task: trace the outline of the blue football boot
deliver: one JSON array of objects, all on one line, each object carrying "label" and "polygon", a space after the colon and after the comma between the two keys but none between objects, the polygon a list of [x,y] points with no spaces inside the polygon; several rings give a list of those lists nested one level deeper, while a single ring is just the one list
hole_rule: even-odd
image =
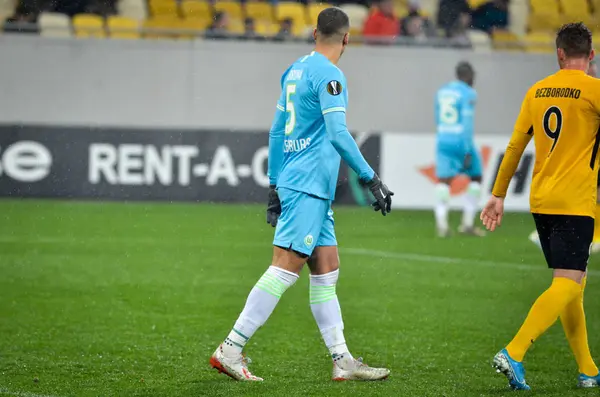
[{"label": "blue football boot", "polygon": [[505,375],[509,381],[509,386],[514,390],[530,390],[530,389],[525,380],[525,370],[522,363],[512,359],[506,349],[504,349],[495,355],[493,362],[493,367],[496,368],[497,372]]},{"label": "blue football boot", "polygon": [[581,388],[591,388],[598,387],[600,384],[600,374],[597,375],[593,377],[585,375],[586,374],[580,374],[578,378],[578,384],[577,386]]}]

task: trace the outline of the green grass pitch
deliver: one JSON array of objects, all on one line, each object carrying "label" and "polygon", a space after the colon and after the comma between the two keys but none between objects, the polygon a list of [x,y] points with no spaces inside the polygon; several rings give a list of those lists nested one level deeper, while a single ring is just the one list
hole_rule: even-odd
[{"label": "green grass pitch", "polygon": [[[534,224],[527,214],[508,215],[500,231],[483,239],[457,237],[443,241],[434,237],[431,212],[395,211],[385,218],[364,208],[337,208],[336,221],[342,264],[338,293],[344,316],[347,342],[353,353],[372,365],[385,365],[393,370],[388,381],[373,383],[331,383],[331,363],[309,309],[307,273],[285,295],[268,323],[252,338],[245,352],[253,359],[250,369],[266,381],[259,384],[237,383],[209,368],[207,359],[227,334],[243,305],[248,292],[270,263],[272,230],[264,221],[264,206],[245,206],[198,204],[91,203],[25,200],[0,202],[0,395],[29,397],[56,396],[508,396],[505,378],[492,372],[491,357],[512,338],[537,295],[549,284],[550,275],[537,248],[526,239]],[[576,390],[577,369],[559,323],[537,342],[525,360],[534,396],[598,396],[598,390]],[[590,342],[593,354],[600,361],[600,258],[592,258],[586,301]]]}]

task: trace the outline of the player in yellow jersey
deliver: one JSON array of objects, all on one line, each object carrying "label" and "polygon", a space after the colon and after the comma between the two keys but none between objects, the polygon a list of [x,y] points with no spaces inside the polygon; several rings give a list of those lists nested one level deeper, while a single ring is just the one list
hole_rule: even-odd
[{"label": "player in yellow jersey", "polygon": [[[600,221],[595,223],[593,242],[591,249],[591,253],[596,253],[600,252]],[[590,63],[588,71],[588,75],[592,77],[597,77],[597,67],[596,63],[593,59]],[[529,236],[529,240],[536,245],[541,248],[539,235],[536,229]],[[596,215],[595,219],[600,219],[600,194],[598,194],[598,201],[596,208]],[[600,185],[598,190],[600,193]]]},{"label": "player in yellow jersey", "polygon": [[494,366],[507,377],[512,388],[528,390],[522,361],[531,344],[559,318],[579,367],[578,386],[583,387],[598,387],[600,376],[589,350],[583,302],[583,295],[590,246],[593,238],[597,196],[599,131],[600,123],[600,80],[585,75],[594,56],[591,31],[582,23],[566,24],[557,32],[556,45],[560,71],[534,84],[526,94],[492,192],[492,196],[482,212],[480,217],[487,229],[493,231],[501,224],[504,208],[504,197],[525,148],[533,137],[536,155],[530,196],[530,205],[546,261],[553,270],[553,280],[549,288],[537,298],[523,324],[511,342],[494,357]]},{"label": "player in yellow jersey", "polygon": [[[596,205],[596,217],[599,221],[595,223],[593,242],[591,250],[592,253],[596,253],[600,252],[600,201]],[[595,61],[591,61],[588,74],[593,77],[597,77],[597,66]],[[598,196],[600,200],[600,193]],[[600,191],[600,185],[599,187],[599,193]]]}]

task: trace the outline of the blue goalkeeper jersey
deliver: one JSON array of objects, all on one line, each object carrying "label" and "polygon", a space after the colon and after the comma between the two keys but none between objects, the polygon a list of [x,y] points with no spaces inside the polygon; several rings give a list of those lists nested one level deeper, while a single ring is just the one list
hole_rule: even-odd
[{"label": "blue goalkeeper jersey", "polygon": [[[341,155],[359,175],[362,179],[367,180],[373,177],[373,171],[366,163],[348,131],[345,122],[345,113],[347,108],[348,94],[346,79],[341,70],[320,53],[313,52],[299,59],[288,68],[281,78],[282,91],[277,104],[277,113],[271,132],[271,139],[269,158],[269,175],[271,184],[305,193],[324,199],[333,200],[335,195]],[[277,145],[277,124],[283,126],[284,119],[285,125],[282,135],[283,145]]]},{"label": "blue goalkeeper jersey", "polygon": [[474,111],[477,98],[476,91],[469,85],[461,81],[454,81],[445,85],[437,92],[435,106],[438,146],[442,147],[447,146],[461,146],[467,150],[473,148],[474,122]]}]

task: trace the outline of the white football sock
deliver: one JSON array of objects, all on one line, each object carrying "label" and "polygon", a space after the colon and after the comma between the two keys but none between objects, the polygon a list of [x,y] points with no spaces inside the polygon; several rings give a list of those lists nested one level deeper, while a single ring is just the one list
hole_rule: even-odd
[{"label": "white football sock", "polygon": [[479,202],[481,190],[481,186],[479,182],[471,182],[468,186],[467,192],[465,196],[463,212],[462,223],[463,227],[468,228],[473,228],[476,215],[479,208]]},{"label": "white football sock", "polygon": [[449,229],[448,222],[448,205],[450,197],[450,186],[444,183],[438,183],[435,188],[436,197],[435,214],[436,223],[438,230],[442,230],[445,231]]},{"label": "white football sock", "polygon": [[248,296],[245,306],[233,328],[223,343],[223,353],[228,356],[232,356],[240,354],[247,341],[251,338],[258,328],[265,323],[275,308],[280,298],[285,291],[295,283],[299,276],[296,274],[274,266],[270,266],[253,288]]},{"label": "white football sock", "polygon": [[350,369],[354,364],[354,360],[347,347],[343,331],[344,327],[340,305],[336,293],[336,286],[339,275],[339,269],[332,272],[321,275],[310,275],[310,302],[311,310],[321,333],[326,346],[329,350],[333,360],[341,369]]}]

